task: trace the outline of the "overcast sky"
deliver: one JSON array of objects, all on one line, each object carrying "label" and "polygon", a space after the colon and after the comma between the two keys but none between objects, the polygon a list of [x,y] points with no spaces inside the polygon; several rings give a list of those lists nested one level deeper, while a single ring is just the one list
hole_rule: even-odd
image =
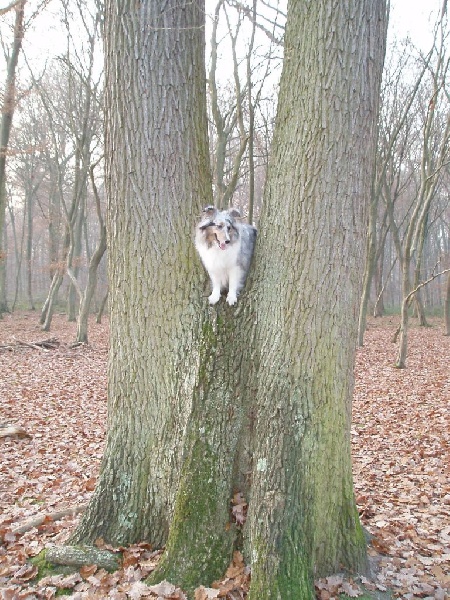
[{"label": "overcast sky", "polygon": [[[424,50],[429,50],[432,38],[431,30],[442,5],[443,0],[391,0],[391,12],[389,34],[389,39],[392,40],[393,36],[403,38],[409,35],[414,44]],[[28,31],[25,37],[24,48],[28,57],[37,69],[37,64],[42,63],[42,59],[63,52],[65,35],[57,17],[59,3],[58,0],[53,0],[46,10],[46,15],[41,15],[35,20],[35,32]],[[26,14],[37,6],[42,0],[28,0]],[[212,13],[216,4],[216,0],[206,0],[207,11]],[[0,9],[10,4],[12,0],[0,0]],[[0,64],[0,73],[4,68],[4,64]],[[9,46],[9,39],[5,37],[5,41]],[[0,22],[6,17],[0,17]]]}]

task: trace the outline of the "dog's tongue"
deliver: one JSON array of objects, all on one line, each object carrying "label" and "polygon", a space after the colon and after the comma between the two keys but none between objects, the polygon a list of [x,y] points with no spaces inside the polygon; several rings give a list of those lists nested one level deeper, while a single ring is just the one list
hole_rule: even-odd
[{"label": "dog's tongue", "polygon": [[220,249],[225,250],[227,246],[224,242],[220,243],[219,244]]}]

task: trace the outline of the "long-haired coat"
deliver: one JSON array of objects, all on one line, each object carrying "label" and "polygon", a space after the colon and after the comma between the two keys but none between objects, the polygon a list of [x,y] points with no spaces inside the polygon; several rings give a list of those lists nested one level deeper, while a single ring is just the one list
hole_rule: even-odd
[{"label": "long-haired coat", "polygon": [[219,301],[222,291],[228,290],[226,302],[231,306],[236,303],[238,295],[244,286],[253,253],[256,237],[256,228],[249,224],[236,221],[241,216],[237,208],[221,211],[213,206],[207,206],[203,211],[203,216],[196,228],[195,245],[204,266],[209,275],[211,282],[212,292],[208,299],[210,304],[214,305]]}]

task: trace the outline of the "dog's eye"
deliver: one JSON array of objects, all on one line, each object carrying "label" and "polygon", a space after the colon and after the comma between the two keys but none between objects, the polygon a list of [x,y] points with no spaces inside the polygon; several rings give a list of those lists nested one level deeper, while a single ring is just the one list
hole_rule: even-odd
[{"label": "dog's eye", "polygon": [[228,232],[229,231],[231,230],[231,226],[229,224],[227,227]]}]

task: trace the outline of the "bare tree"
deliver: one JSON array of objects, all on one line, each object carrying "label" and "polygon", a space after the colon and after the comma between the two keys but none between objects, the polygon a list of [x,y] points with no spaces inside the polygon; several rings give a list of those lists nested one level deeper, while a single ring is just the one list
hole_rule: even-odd
[{"label": "bare tree", "polygon": [[[64,20],[67,30],[67,51],[60,61],[61,81],[65,81],[66,102],[57,106],[48,91],[41,87],[41,98],[50,119],[52,119],[51,129],[54,157],[58,166],[57,187],[58,203],[61,207],[65,222],[65,232],[60,256],[53,277],[47,298],[42,309],[41,320],[44,330],[49,330],[57,295],[67,271],[70,281],[68,312],[69,319],[75,319],[77,315],[74,293],[81,291],[77,278],[83,258],[82,245],[82,235],[88,211],[87,203],[88,197],[89,171],[100,143],[101,131],[101,95],[102,73],[96,71],[95,65],[97,58],[96,49],[99,39],[99,30],[101,22],[101,9],[95,2],[91,12],[87,10],[85,0],[77,0],[75,13],[70,12],[75,5],[64,3]],[[73,19],[81,22],[85,47],[80,50],[72,38]],[[65,136],[65,144],[61,145],[58,140],[61,136]]]},{"label": "bare tree", "polygon": [[77,323],[77,329],[76,342],[81,342],[86,343],[88,340],[88,319],[90,311],[92,299],[94,295],[97,283],[97,271],[100,263],[106,250],[107,242],[106,226],[103,217],[99,192],[95,181],[94,172],[95,164],[90,167],[90,178],[95,200],[96,210],[99,228],[99,235],[96,248],[89,261],[87,280],[84,292],[81,288],[74,274],[73,274],[69,268],[68,272],[78,293],[80,300],[80,305]]},{"label": "bare tree", "polygon": [[[413,255],[421,245],[425,230],[431,204],[436,195],[437,188],[441,181],[444,166],[450,161],[449,145],[450,139],[450,114],[448,108],[450,97],[448,93],[448,80],[450,61],[447,51],[446,36],[442,21],[439,28],[440,36],[435,64],[428,67],[432,85],[428,105],[424,111],[418,191],[412,207],[412,212],[407,224],[403,243],[401,260],[402,278],[402,294],[403,294],[399,332],[399,349],[396,364],[397,368],[404,368],[406,363],[407,348],[408,308],[416,290],[421,289],[418,285],[413,289],[411,277],[411,270]],[[441,103],[445,103],[443,122],[438,118],[439,112],[438,108]]]},{"label": "bare tree", "polygon": [[[382,95],[382,106],[379,129],[376,168],[372,187],[368,229],[368,245],[365,268],[363,290],[359,315],[358,342],[361,347],[363,345],[369,298],[376,266],[382,254],[384,244],[392,219],[387,218],[389,214],[393,217],[393,206],[400,193],[401,186],[400,173],[408,140],[409,124],[413,110],[413,105],[425,75],[431,54],[427,57],[412,84],[404,85],[403,74],[411,69],[412,56],[409,48],[403,48],[391,53],[391,63],[385,67]],[[380,209],[380,201],[384,197],[388,205],[384,207],[384,214]]]},{"label": "bare tree", "polygon": [[6,277],[5,262],[6,256],[4,252],[2,242],[5,219],[5,214],[7,201],[6,190],[6,165],[9,141],[12,125],[14,112],[16,107],[16,74],[20,50],[21,50],[24,31],[24,11],[27,0],[22,0],[9,5],[6,10],[15,9],[15,17],[13,39],[12,45],[9,53],[7,56],[7,72],[2,104],[0,124],[0,316],[7,310],[6,289]]},{"label": "bare tree", "polygon": [[[255,117],[262,95],[271,74],[273,79],[273,62],[280,62],[280,57],[275,58],[274,49],[280,46],[273,39],[262,57],[257,49],[256,35],[260,18],[257,12],[258,0],[254,0],[250,11],[241,3],[228,0],[219,0],[215,6],[210,44],[211,52],[208,81],[209,103],[212,124],[210,132],[212,150],[213,182],[217,205],[230,206],[232,199],[235,204],[241,204],[235,194],[239,185],[245,187],[245,204],[240,207],[247,211],[250,221],[254,218],[255,188],[255,143],[257,132]],[[224,86],[222,73],[224,60],[220,61],[220,52],[225,40],[228,44],[226,55],[228,64],[230,55],[232,67],[230,80]],[[240,35],[248,17],[251,24],[250,34]],[[245,52],[239,51],[245,42]],[[222,35],[224,27],[228,35]],[[276,20],[272,25],[274,29],[277,25]]]}]

